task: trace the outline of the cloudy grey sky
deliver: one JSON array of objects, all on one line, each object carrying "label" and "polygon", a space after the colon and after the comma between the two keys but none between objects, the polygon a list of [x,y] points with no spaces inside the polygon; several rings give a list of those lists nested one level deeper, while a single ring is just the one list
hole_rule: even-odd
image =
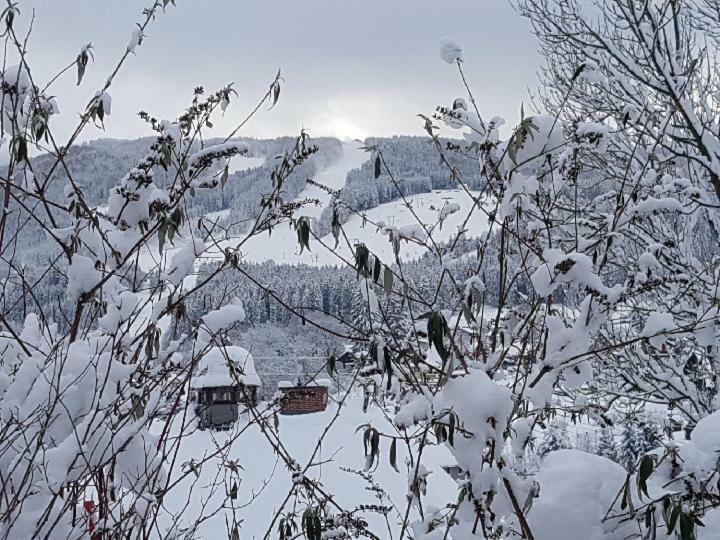
[{"label": "cloudy grey sky", "polygon": [[[234,102],[218,128],[226,127],[243,115],[267,87],[279,67],[285,79],[278,108],[263,112],[246,129],[243,134],[264,137],[296,133],[303,125],[313,135],[361,138],[370,135],[410,134],[422,132],[417,113],[431,113],[435,105],[448,103],[463,92],[455,69],[439,60],[438,41],[445,36],[455,39],[464,49],[465,68],[484,114],[498,114],[515,121],[521,100],[527,100],[527,89],[536,86],[536,71],[540,60],[528,24],[513,11],[506,0],[177,0],[177,6],[155,20],[136,56],[127,63],[111,93],[114,106],[104,136],[133,137],[149,134],[134,114],[142,108],[161,118],[175,117],[189,101],[194,86],[201,85],[211,90],[233,81],[241,99]],[[80,89],[74,87],[74,72],[54,87],[63,117],[57,124],[64,134],[106,77],[128,42],[130,33],[148,0],[20,0],[22,24],[36,9],[30,57],[35,79],[49,78],[55,69],[72,61],[84,43],[93,42],[95,58]],[[94,138],[104,135],[95,129],[88,130],[83,138]]]}]

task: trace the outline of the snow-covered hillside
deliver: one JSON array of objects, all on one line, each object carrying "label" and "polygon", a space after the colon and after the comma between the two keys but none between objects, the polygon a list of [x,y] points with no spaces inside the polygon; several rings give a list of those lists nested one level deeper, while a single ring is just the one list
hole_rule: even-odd
[{"label": "snow-covered hillside", "polygon": [[[161,255],[157,245],[147,245],[143,246],[138,263],[143,270],[148,271],[158,268],[162,262],[162,267],[166,266],[166,261],[171,261],[173,256],[183,245],[183,236],[176,239],[174,244],[168,244]],[[261,165],[265,162],[266,158],[263,156],[250,157],[239,155],[233,157],[230,161],[229,169],[234,173],[252,169]],[[208,213],[207,217],[214,220],[226,217],[229,213],[229,209]],[[99,207],[98,210],[105,211],[105,207]],[[184,237],[188,237],[185,233]]]},{"label": "snow-covered hillside", "polygon": [[[487,215],[477,208],[471,211],[475,203],[467,193],[459,190],[438,190],[431,193],[415,195],[407,198],[411,209],[401,200],[381,205],[363,213],[367,220],[360,216],[354,215],[342,226],[347,238],[347,242],[341,241],[338,252],[346,258],[350,257],[352,246],[358,242],[365,243],[371,251],[386,261],[394,261],[393,249],[388,236],[382,234],[371,222],[399,229],[401,233],[415,236],[420,235],[422,240],[429,230],[435,242],[445,242],[455,238],[459,230],[464,230],[467,237],[475,237],[487,229]],[[400,257],[405,260],[417,258],[427,252],[427,247],[413,242],[401,241]],[[338,259],[323,247],[310,245],[316,253],[310,255],[302,254],[316,264],[331,264]],[[335,244],[332,235],[323,238],[323,242],[331,247]],[[473,197],[477,197],[479,193],[472,193]],[[422,222],[422,228],[418,221]]]},{"label": "snow-covered hillside", "polygon": [[[471,210],[479,193],[469,193],[456,189],[419,194],[377,206],[358,215],[353,215],[343,226],[346,237],[342,239],[335,254],[331,250],[336,243],[330,233],[322,238],[322,244],[311,239],[310,250],[300,251],[296,231],[289,224],[273,229],[271,234],[264,233],[248,240],[241,247],[244,260],[250,262],[274,261],[278,263],[303,264],[322,266],[343,264],[338,255],[351,261],[354,243],[362,242],[383,260],[394,261],[393,249],[389,239],[375,224],[398,229],[403,234],[419,238],[421,242],[401,241],[400,258],[407,260],[422,256],[428,249],[422,243],[430,230],[435,243],[454,239],[461,227],[469,237],[477,236],[487,229],[487,215],[478,208]],[[343,188],[348,171],[358,167],[369,157],[361,148],[358,141],[343,143],[343,157],[315,176],[314,182],[335,190]],[[310,184],[295,200],[317,200],[319,204],[307,204],[297,214],[317,220],[330,201],[329,192]],[[140,262],[145,270],[156,266],[159,254],[145,250]],[[219,259],[223,256],[221,250],[210,248],[198,259],[197,264]],[[262,158],[233,158],[248,168],[256,166]],[[244,236],[220,242],[221,249],[236,247]],[[207,219],[216,220],[228,217],[229,209],[207,214]],[[164,255],[169,260],[182,243],[179,239],[174,246],[167,246]]]},{"label": "snow-covered hillside", "polygon": [[248,156],[240,155],[231,158],[229,166],[229,173],[232,174],[261,166],[265,162],[266,158],[265,156]]},{"label": "snow-covered hillside", "polygon": [[[467,236],[477,236],[487,228],[487,216],[478,209],[474,210],[469,220],[465,221],[474,202],[466,193],[459,190],[448,191],[440,190],[430,193],[417,195],[407,198],[412,206],[412,211],[400,200],[378,206],[363,213],[366,219],[358,215],[352,216],[342,227],[348,239],[341,241],[336,253],[351,261],[354,243],[362,242],[383,260],[394,262],[393,250],[388,236],[382,234],[373,223],[394,227],[403,232],[426,235],[418,223],[417,218],[430,230],[435,241],[448,241],[456,235],[459,227],[463,227]],[[281,227],[270,235],[264,234],[254,238],[243,246],[244,260],[255,262],[270,260],[280,263],[300,263],[312,265],[337,265],[342,263],[331,250],[336,244],[331,234],[322,238],[322,244],[311,240],[309,251],[300,252],[295,230],[288,227]],[[406,260],[419,257],[427,251],[426,247],[414,242],[402,241],[399,255]],[[440,217],[445,208],[456,208],[452,205],[457,205],[458,210],[447,216],[440,225]],[[302,214],[313,215],[307,210],[314,210],[313,214],[317,213],[316,208],[309,207]],[[223,246],[234,245],[232,239]]]},{"label": "snow-covered hillside", "polygon": [[[358,215],[353,215],[343,226],[346,236],[336,252],[346,259],[351,258],[354,243],[361,242],[384,260],[394,261],[392,246],[387,235],[382,235],[374,223],[396,228],[402,232],[408,229],[421,233],[422,238],[430,230],[435,241],[447,241],[454,237],[461,226],[468,236],[477,236],[487,228],[487,216],[476,208],[465,222],[475,201],[468,194],[459,190],[440,190],[411,196],[406,199],[411,205],[410,209],[402,199],[380,205]],[[313,265],[339,265],[342,261],[329,249],[336,245],[331,234],[322,238],[322,244],[311,240],[309,251],[300,252],[295,230],[288,225],[274,229],[271,234],[262,234],[247,241],[242,247],[243,260],[254,262],[272,260],[278,263],[299,263]],[[343,155],[340,160],[317,175],[314,181],[337,191],[344,186],[347,172],[358,167],[368,158],[368,154],[359,148],[360,143],[356,141],[343,143]],[[307,205],[297,214],[317,220],[331,199],[327,192],[311,184],[295,200],[316,199],[320,203]],[[405,260],[416,258],[426,252],[426,248],[417,243],[402,241],[400,255]],[[223,248],[237,246],[238,240],[230,239],[221,244]],[[219,257],[219,253],[210,251],[202,257],[206,260]],[[223,217],[224,213],[215,213],[212,218]],[[427,229],[422,231],[418,218]],[[471,193],[475,198],[479,193]]]}]

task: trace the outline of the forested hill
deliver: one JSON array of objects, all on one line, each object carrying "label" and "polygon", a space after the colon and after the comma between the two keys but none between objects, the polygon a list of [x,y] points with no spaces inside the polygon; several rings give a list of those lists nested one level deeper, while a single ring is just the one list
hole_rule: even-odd
[{"label": "forested hill", "polygon": [[[295,140],[292,136],[273,139],[239,139],[248,145],[248,156],[255,159],[240,157],[232,158],[230,165],[230,176],[224,187],[196,191],[185,209],[190,218],[237,205],[244,208],[241,218],[252,217],[252,209],[257,207],[260,200],[271,188],[271,171],[275,164],[275,157],[292,148]],[[107,199],[110,188],[118,183],[135,166],[142,160],[149,150],[153,138],[142,138],[134,140],[100,139],[83,143],[71,149],[64,162],[74,181],[83,188],[88,204],[102,207]],[[339,140],[331,138],[320,138],[312,140],[318,147],[318,152],[295,170],[285,182],[286,200],[292,200],[305,187],[307,179],[340,157],[342,148]],[[24,228],[17,243],[23,247],[20,254],[23,261],[41,264],[54,250],[47,251],[49,244],[40,228],[31,224]],[[61,167],[56,167],[47,188],[48,198],[62,206],[66,205],[65,190],[68,184],[68,173]],[[38,156],[31,161],[37,178],[45,178],[53,162],[53,157],[47,154]],[[155,171],[156,183],[161,186],[167,183],[166,173],[159,168]],[[55,212],[58,226],[65,225],[63,212]],[[11,215],[17,205],[11,204]],[[12,228],[14,222],[11,218],[8,225]]]},{"label": "forested hill", "polygon": [[[350,143],[353,148],[365,145],[377,145],[393,175],[392,179],[385,168],[378,178],[374,177],[373,160],[369,159],[356,168],[355,163],[339,173],[343,178],[337,178],[342,198],[347,204],[359,210],[371,209],[400,198],[395,181],[404,195],[430,193],[434,190],[457,187],[445,165],[441,164],[429,138],[425,137],[398,136],[390,138],[376,138]],[[196,191],[195,196],[189,199],[185,211],[192,218],[223,210],[229,210],[232,223],[241,223],[254,216],[261,198],[271,190],[271,173],[277,157],[294,144],[294,137],[284,137],[275,139],[241,138],[248,147],[247,157],[232,158],[230,165],[230,176],[224,187]],[[62,293],[66,284],[66,262],[39,226],[29,222],[18,235],[16,248],[23,267],[15,269],[25,274],[24,283],[11,277],[5,287],[3,302],[15,305],[31,284],[35,292],[34,298],[23,309],[13,310],[21,321],[25,312],[33,310],[32,303],[51,304],[61,323],[64,300]],[[83,143],[71,149],[64,162],[74,181],[83,187],[87,203],[102,208],[112,187],[143,159],[152,144],[153,138],[147,137],[133,140],[101,139]],[[332,138],[314,138],[311,143],[318,146],[318,151],[306,162],[301,164],[284,183],[284,200],[293,201],[307,186],[307,181],[339,160],[344,151],[340,140]],[[448,151],[449,161],[459,170],[464,182],[474,190],[482,186],[477,161]],[[64,167],[54,168],[47,192],[48,198],[63,206],[68,177]],[[31,161],[37,178],[44,178],[54,162],[52,155],[39,155]],[[329,226],[328,204],[319,219],[319,231]],[[161,186],[168,181],[163,170],[159,168],[156,172],[156,183]],[[57,212],[57,225],[64,226],[65,214]],[[15,275],[5,267],[0,267],[1,276]],[[11,229],[18,224],[11,219],[8,223]],[[238,233],[243,232],[236,227],[232,231]]]},{"label": "forested hill", "polygon": [[[101,139],[83,143],[71,149],[64,160],[64,167],[55,166],[46,190],[47,199],[55,203],[46,209],[33,207],[39,204],[32,200],[12,200],[10,204],[7,236],[12,239],[4,260],[0,262],[0,278],[5,282],[0,301],[15,322],[22,320],[27,312],[41,311],[54,314],[55,319],[61,326],[65,324],[66,300],[63,292],[67,283],[67,261],[56,245],[37,222],[22,217],[25,210],[35,211],[44,220],[46,211],[52,211],[57,228],[68,226],[68,213],[61,209],[69,204],[64,192],[69,183],[67,170],[77,185],[82,186],[87,203],[102,209],[107,200],[110,188],[118,184],[147,154],[153,138],[141,138],[134,140]],[[296,140],[292,136],[273,139],[241,139],[248,147],[248,157],[233,157],[228,168],[232,172],[223,188],[198,189],[183,208],[190,219],[226,208],[234,208],[238,218],[253,217],[263,196],[271,191],[271,174],[276,157],[291,149]],[[319,149],[311,158],[299,165],[284,183],[286,200],[293,200],[306,186],[306,180],[338,159],[342,153],[341,141],[333,138],[318,138],[311,140]],[[53,156],[45,154],[31,159],[36,178],[44,180],[53,165]],[[158,167],[155,173],[156,185],[163,186],[170,182],[167,173]],[[4,261],[12,258],[14,262],[11,269]]]},{"label": "forested hill", "polygon": [[[112,139],[99,139],[83,143],[71,149],[64,161],[74,180],[85,187],[89,204],[102,204],[107,198],[110,187],[114,185],[142,160],[149,150],[154,138],[146,137],[132,140]],[[210,192],[197,192],[190,206],[191,213],[197,215],[228,207],[241,193],[243,197],[248,197],[248,189],[255,185],[259,191],[263,187],[257,184],[256,177],[269,176],[276,156],[291,148],[295,140],[292,136],[272,139],[239,138],[248,148],[247,157],[259,158],[251,162],[254,166],[247,168],[239,157],[231,160],[231,175],[223,190],[214,190]],[[341,153],[340,141],[333,138],[313,139],[319,150],[302,170],[293,175],[287,185],[291,197],[304,187],[306,175],[311,175],[339,157]],[[58,167],[55,172],[56,178],[49,184],[49,193],[58,198],[62,196],[67,180],[66,172]],[[37,177],[44,177],[54,160],[53,156],[45,154],[37,157],[32,161]],[[156,181],[162,186],[164,173],[161,169],[156,172]],[[213,144],[217,141],[209,140],[206,144]]]}]

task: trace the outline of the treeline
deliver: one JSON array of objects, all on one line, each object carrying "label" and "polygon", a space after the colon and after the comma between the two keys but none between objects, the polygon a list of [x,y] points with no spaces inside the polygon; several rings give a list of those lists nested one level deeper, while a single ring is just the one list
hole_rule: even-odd
[{"label": "treeline", "polygon": [[[261,263],[245,263],[242,268],[264,285],[263,289],[233,272],[223,272],[213,278],[203,290],[188,299],[187,313],[195,318],[233,298],[241,301],[246,311],[246,321],[249,326],[267,323],[286,324],[299,317],[281,306],[272,296],[277,295],[287,303],[310,316],[315,312],[329,314],[351,325],[352,321],[366,318],[361,311],[367,309],[360,293],[360,282],[355,270],[346,266],[338,267],[280,264],[269,261]],[[478,275],[477,239],[466,239],[458,243],[451,257],[442,266],[434,257],[428,256],[412,261],[403,262],[402,272],[419,296],[426,299],[434,297],[437,309],[456,309],[457,290],[450,277],[440,278],[444,270],[449,271],[456,282],[462,283],[471,276]],[[486,299],[489,304],[497,304],[499,300],[499,237],[491,234],[482,267],[479,272],[486,286]],[[522,301],[531,293],[529,283],[521,283],[507,300],[510,304]],[[513,265],[520,264],[519,257],[512,256],[506,264]],[[200,275],[211,270],[212,265],[204,265],[200,271]],[[398,316],[406,316],[408,310],[398,306],[401,312]]]}]

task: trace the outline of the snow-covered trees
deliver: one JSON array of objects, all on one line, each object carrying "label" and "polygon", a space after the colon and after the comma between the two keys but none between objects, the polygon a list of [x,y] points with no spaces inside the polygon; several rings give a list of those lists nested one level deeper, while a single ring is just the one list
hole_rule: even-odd
[{"label": "snow-covered trees", "polygon": [[[718,463],[718,244],[720,189],[720,136],[714,3],[546,0],[518,0],[520,11],[531,19],[548,60],[540,111],[521,116],[506,138],[500,135],[503,118],[483,116],[464,69],[472,60],[455,42],[443,42],[440,57],[458,71],[465,96],[423,118],[426,139],[367,140],[368,162],[353,174],[325,215],[326,227],[355,254],[349,261],[329,245],[344,270],[248,264],[242,259],[246,238],[284,226],[295,226],[304,249],[319,248],[318,232],[307,227],[297,195],[320,150],[304,133],[284,146],[273,165],[251,170],[228,222],[244,221],[233,229],[201,215],[212,206],[207,191],[233,190],[229,161],[249,152],[245,140],[211,136],[212,116],[226,111],[233,93],[231,86],[210,94],[198,88],[188,109],[173,122],[140,115],[154,135],[141,157],[95,202],[65,160],[82,130],[111,124],[111,84],[131,51],[140,51],[151,23],[171,2],[162,0],[147,9],[117,68],[102,88],[93,90],[70,141],[58,146],[51,128],[63,102],[35,81],[14,28],[18,14],[11,4],[4,12],[7,46],[18,55],[19,66],[2,71],[2,127],[10,142],[0,232],[3,277],[16,286],[1,317],[0,430],[0,533],[5,537],[83,537],[89,517],[103,536],[199,536],[198,527],[209,514],[222,514],[230,537],[238,539],[242,513],[235,503],[240,465],[227,454],[228,444],[216,441],[212,454],[229,473],[210,487],[228,495],[198,516],[169,511],[164,503],[182,478],[198,479],[202,459],[177,465],[174,457],[190,421],[182,394],[207,350],[222,351],[245,323],[304,324],[364,350],[366,360],[336,399],[335,423],[354,387],[364,390],[364,409],[378,406],[385,427],[362,426],[363,477],[384,506],[365,505],[364,492],[334,497],[317,474],[324,434],[303,465],[288,451],[277,423],[275,400],[249,407],[247,416],[287,469],[289,492],[269,520],[266,536],[319,538],[409,536],[416,540],[629,538],[702,537],[704,524],[719,522]],[[621,408],[670,407],[696,427],[687,446],[664,442],[648,423],[624,421],[619,445],[608,427],[601,431],[595,455],[570,449],[566,420],[603,426]],[[343,217],[392,199],[400,199],[417,222],[401,229],[390,223],[374,224],[393,248],[388,259],[343,234]],[[34,297],[37,269],[26,273],[19,262],[18,239],[30,224],[54,245],[51,276],[62,301]],[[413,192],[451,186],[468,198],[468,216],[444,243],[435,234],[459,204],[438,207],[436,221],[420,220],[413,211]],[[459,483],[442,506],[425,505],[436,446],[443,446]],[[371,474],[385,452],[393,470],[406,475],[407,498],[390,502]],[[537,474],[520,466],[534,440],[542,456]],[[244,338],[274,346],[274,329],[262,328]],[[279,98],[279,73],[259,102],[270,106]],[[462,142],[440,138],[440,122],[463,132]],[[480,233],[467,227],[472,213],[482,213],[489,227]],[[402,258],[407,242],[422,249],[425,255],[413,263]],[[90,67],[88,47],[76,59],[78,81]],[[27,150],[34,145],[49,153],[35,170]],[[387,529],[371,530],[368,514],[381,515]],[[228,369],[242,387],[241,368],[228,360]],[[81,502],[89,502],[91,516],[77,516]],[[200,266],[200,257],[213,253],[216,263]],[[244,233],[222,245],[230,231]]]},{"label": "snow-covered trees", "polygon": [[617,450],[617,445],[611,428],[603,427],[600,431],[596,448],[595,453],[600,456],[615,461],[618,459]]},{"label": "snow-covered trees", "polygon": [[624,425],[619,445],[618,454],[618,462],[629,472],[634,472],[638,459],[643,453],[642,435],[636,427],[629,422]]},{"label": "snow-covered trees", "polygon": [[[454,152],[476,155],[486,183],[484,194],[495,206],[474,208],[487,214],[491,227],[478,244],[476,271],[467,276],[485,284],[478,294],[466,294],[464,283],[455,283],[455,307],[443,310],[436,298],[419,298],[398,267],[394,289],[425,305],[411,315],[418,338],[407,352],[387,347],[383,377],[398,377],[401,388],[397,426],[433,429],[438,441],[448,443],[468,481],[460,503],[440,519],[445,536],[472,537],[535,538],[533,524],[544,538],[576,538],[558,522],[543,525],[533,516],[535,488],[522,471],[511,469],[506,451],[522,457],[529,440],[547,440],[549,446],[564,446],[553,428],[546,436],[536,427],[558,414],[591,419],[600,425],[622,403],[637,409],[662,406],[677,408],[692,422],[716,411],[718,333],[716,295],[718,283],[717,248],[706,241],[707,231],[717,229],[716,151],[718,135],[714,48],[698,38],[713,22],[692,3],[607,1],[590,3],[559,0],[519,1],[520,10],[532,20],[548,58],[541,112],[522,116],[506,141],[497,131],[503,119],[482,117],[465,73],[469,55],[452,57],[468,95],[425,119],[425,128],[449,177],[473,197],[461,174],[446,157]],[[629,421],[616,454],[610,430],[603,435],[602,454],[616,457],[634,476],[636,490],[623,486],[625,475],[619,466],[607,463],[609,482],[599,481],[582,496],[604,501],[602,510],[586,508],[580,521],[599,538],[640,537],[674,529],[671,514],[682,522],[682,535],[697,535],[699,522],[717,502],[716,488],[703,492],[717,471],[708,468],[699,485],[689,482],[682,495],[665,488],[649,493],[655,474],[667,480],[669,462],[676,475],[682,468],[672,445],[663,446],[653,430]],[[458,149],[441,141],[437,121],[463,130],[468,142]],[[453,259],[454,242],[441,246],[426,241],[429,256],[444,264]],[[374,145],[375,175],[394,177],[380,145]],[[540,464],[538,507],[543,505],[543,482],[555,482],[562,461],[549,459],[554,474],[545,475]],[[579,477],[566,481],[568,504],[583,491]],[[498,277],[481,274],[482,263],[493,256]],[[591,466],[594,458],[573,454],[575,467]],[[374,258],[363,252],[355,264],[372,267]],[[482,342],[470,349],[466,335],[480,334]],[[476,395],[460,381],[476,380]],[[495,305],[487,305],[487,290],[494,290]],[[418,379],[413,362],[425,376]],[[454,279],[444,272],[438,281]]]},{"label": "snow-covered trees", "polygon": [[[373,160],[366,162],[358,169],[351,170],[348,174],[346,183],[339,195],[342,202],[338,207],[340,220],[343,224],[352,211],[357,212],[367,210],[388,202],[421,193],[426,193],[440,189],[452,189],[457,187],[454,181],[446,175],[444,166],[427,149],[427,137],[406,137],[378,138],[369,138],[364,142],[368,145],[375,145],[383,148],[385,160],[393,173],[393,178],[383,169],[376,178]],[[453,166],[462,172],[467,184],[470,189],[476,190],[482,187],[484,180],[473,159],[459,154],[448,156]],[[330,231],[332,220],[332,206],[328,206],[323,212],[320,221],[320,233],[325,234]],[[448,140],[444,144],[456,144]]]},{"label": "snow-covered trees", "polygon": [[551,452],[563,449],[571,448],[571,445],[566,422],[562,420],[553,421],[544,432],[542,440],[536,449],[537,452],[540,457],[544,457]]},{"label": "snow-covered trees", "polygon": [[[196,193],[225,187],[228,160],[247,153],[247,144],[231,137],[213,138],[211,121],[227,108],[233,89],[229,86],[212,93],[196,88],[190,106],[177,120],[160,120],[143,111],[140,115],[153,135],[139,159],[102,194],[103,200],[95,200],[65,163],[81,132],[112,123],[110,90],[131,52],[136,52],[152,22],[175,2],[158,0],[144,10],[129,45],[100,89],[90,91],[88,103],[68,141],[56,141],[52,123],[63,97],[51,95],[57,78],[74,75],[67,67],[48,81],[36,80],[28,60],[28,39],[17,37],[16,25],[32,26],[12,2],[2,13],[7,64],[2,73],[2,132],[9,148],[9,161],[2,166],[3,207],[0,216],[0,273],[21,283],[24,320],[18,325],[17,302],[5,303],[0,314],[0,416],[3,422],[0,449],[0,538],[71,538],[168,537],[179,529],[187,538],[194,537],[209,508],[196,516],[169,513],[163,505],[180,479],[196,477],[206,458],[182,467],[174,460],[184,427],[175,425],[175,413],[189,406],[180,396],[188,391],[194,368],[208,350],[223,351],[228,330],[244,318],[244,310],[228,296],[215,311],[206,310],[191,320],[191,331],[172,340],[167,333],[173,320],[187,320],[185,302],[189,293],[204,287],[194,276],[198,257],[217,244],[214,224],[202,218],[188,225],[186,209]],[[303,132],[282,154],[269,174],[269,187],[257,203],[247,237],[288,222],[300,205],[286,205],[282,199],[286,180],[318,151]],[[20,264],[25,227],[43,234],[51,269],[62,277],[57,286],[65,299],[50,313],[51,302],[36,297],[34,289],[47,277],[47,271],[30,283]],[[77,66],[78,92],[88,92],[82,82],[92,56],[87,45],[69,67]],[[280,73],[259,100],[258,107],[278,101]],[[232,268],[238,264],[237,250],[228,247],[222,269]],[[34,168],[30,149],[47,151],[41,167]],[[227,534],[236,536],[239,523],[231,513]],[[227,365],[242,387],[242,366]],[[215,454],[227,460],[226,443],[217,443]],[[150,257],[151,274],[141,270],[140,258]],[[303,301],[318,302],[317,291],[308,291]],[[179,246],[171,256],[163,256],[173,244]],[[226,489],[222,477],[213,489]],[[257,424],[268,420],[258,415]]]}]

